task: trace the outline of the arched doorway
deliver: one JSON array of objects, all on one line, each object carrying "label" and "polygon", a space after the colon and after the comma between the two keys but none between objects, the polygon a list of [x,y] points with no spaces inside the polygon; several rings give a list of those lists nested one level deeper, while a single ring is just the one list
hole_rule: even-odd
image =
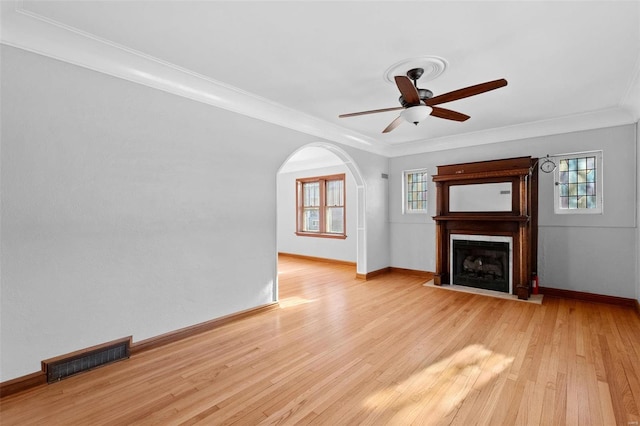
[{"label": "arched doorway", "polygon": [[[305,145],[290,154],[280,167],[277,173],[278,182],[277,187],[278,198],[277,209],[278,222],[283,221],[282,217],[293,214],[295,203],[291,200],[282,196],[282,192],[294,189],[294,183],[282,183],[284,175],[295,175],[295,172],[301,172],[311,170],[326,170],[333,166],[339,166],[346,170],[346,180],[351,179],[353,187],[351,197],[347,193],[347,212],[351,212],[348,221],[355,223],[352,232],[355,243],[355,253],[356,273],[365,275],[366,271],[366,223],[365,206],[366,198],[365,183],[361,173],[356,163],[342,148],[326,142],[318,142]],[[279,252],[283,238],[293,238],[289,228],[285,229],[287,234],[283,234],[283,225],[279,222],[277,231],[277,244]],[[286,227],[290,226],[291,219],[286,219]],[[274,296],[278,294],[276,285]]]}]

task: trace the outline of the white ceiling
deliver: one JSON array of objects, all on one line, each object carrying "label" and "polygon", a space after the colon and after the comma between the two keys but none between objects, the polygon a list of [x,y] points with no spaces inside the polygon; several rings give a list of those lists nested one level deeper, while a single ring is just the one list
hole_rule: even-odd
[{"label": "white ceiling", "polygon": [[[640,115],[640,1],[495,2],[421,1],[298,1],[294,2],[248,1],[106,1],[24,1],[2,1],[2,42],[87,67],[338,142],[390,156],[636,122]],[[462,123],[430,117],[417,126],[406,123],[387,135],[380,132],[398,115],[398,111],[340,119],[342,113],[398,106],[398,89],[385,79],[385,70],[402,60],[436,55],[448,63],[444,73],[431,81],[417,83],[437,94],[504,77],[510,84],[497,90],[439,106],[469,114],[472,118]]]}]

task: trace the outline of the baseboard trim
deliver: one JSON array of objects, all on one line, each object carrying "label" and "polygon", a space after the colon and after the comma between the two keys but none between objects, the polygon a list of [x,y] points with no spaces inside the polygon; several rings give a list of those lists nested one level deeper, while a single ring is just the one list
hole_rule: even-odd
[{"label": "baseboard trim", "polygon": [[386,274],[390,272],[390,267],[386,267],[381,269],[363,274],[356,273],[356,278],[358,279],[365,280],[365,281],[373,278],[380,275]]},{"label": "baseboard trim", "polygon": [[198,324],[169,332],[164,334],[136,342],[131,345],[131,356],[163,346],[204,332],[212,330],[226,324],[251,316],[278,308],[279,304],[274,302],[218,318]]},{"label": "baseboard trim", "polygon": [[[362,280],[368,280],[380,275],[386,274],[391,272],[395,272],[412,275],[420,276],[429,279],[433,278],[433,273],[425,271],[421,271],[401,268],[387,267],[378,270],[362,274],[363,273],[356,273],[356,278]],[[316,257],[296,254],[279,252],[278,255],[280,256],[321,262],[342,265],[357,266],[355,262],[346,261],[326,258]]]},{"label": "baseboard trim", "polygon": [[[180,329],[134,343],[130,344],[130,356],[132,357],[137,354],[163,346],[216,328],[234,321],[279,308],[279,304],[274,302],[218,318],[202,323]],[[47,385],[47,376],[45,371],[43,370],[0,383],[0,398],[2,398],[39,387]],[[94,348],[88,348],[73,353],[84,353]],[[42,365],[50,360],[42,361]],[[55,357],[54,360],[61,357]]]},{"label": "baseboard trim", "polygon": [[409,269],[404,268],[390,267],[390,272],[402,273],[403,274],[417,276],[422,278],[431,279],[435,276],[433,272],[417,270]]},{"label": "baseboard trim", "polygon": [[412,275],[427,279],[431,279],[434,277],[434,273],[432,272],[402,268],[392,267],[387,267],[381,269],[364,274],[357,274],[356,278],[364,280],[368,280],[373,278],[377,276],[389,273],[399,273],[408,275]]},{"label": "baseboard trim", "polygon": [[277,256],[289,257],[299,259],[315,261],[342,265],[353,266],[355,267],[357,265],[356,262],[353,262],[335,259],[326,258],[310,256],[290,253],[279,252]]},{"label": "baseboard trim", "polygon": [[639,312],[638,300],[634,299],[605,295],[569,290],[560,289],[545,287],[540,287],[538,291],[546,296],[565,298],[568,299],[573,299],[591,302],[602,303],[624,306],[632,308]]},{"label": "baseboard trim", "polygon": [[24,376],[0,383],[0,398],[1,398],[38,387],[47,385],[47,378],[46,373],[42,371],[38,371]]}]

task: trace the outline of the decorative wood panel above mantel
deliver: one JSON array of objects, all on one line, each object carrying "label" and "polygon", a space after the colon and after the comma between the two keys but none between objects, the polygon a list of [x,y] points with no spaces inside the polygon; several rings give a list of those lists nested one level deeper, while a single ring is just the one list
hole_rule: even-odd
[{"label": "decorative wood panel above mantel", "polygon": [[473,179],[482,179],[494,177],[520,176],[529,174],[532,164],[530,161],[532,157],[520,157],[504,160],[496,160],[480,162],[455,164],[452,165],[438,166],[438,174],[433,177],[433,182],[454,180]]},{"label": "decorative wood panel above mantel", "polygon": [[445,175],[439,175],[433,176],[433,182],[458,180],[481,179],[492,178],[496,177],[499,178],[511,176],[521,176],[529,173],[529,168],[525,169],[517,169],[493,171],[481,172],[467,172],[466,170],[462,169],[455,174]]}]

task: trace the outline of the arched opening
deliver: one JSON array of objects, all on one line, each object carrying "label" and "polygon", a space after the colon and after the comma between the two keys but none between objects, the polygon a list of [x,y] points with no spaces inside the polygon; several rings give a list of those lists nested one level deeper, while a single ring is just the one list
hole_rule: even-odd
[{"label": "arched opening", "polygon": [[[277,251],[308,256],[356,262],[356,274],[366,274],[365,207],[365,184],[361,172],[351,157],[342,149],[329,143],[319,142],[305,145],[291,154],[280,167],[277,173]],[[296,217],[295,200],[295,182],[297,177],[319,176],[345,172],[345,179],[347,199],[345,203],[347,239],[343,240],[335,240],[295,236]],[[277,283],[273,293],[277,299]]]}]

